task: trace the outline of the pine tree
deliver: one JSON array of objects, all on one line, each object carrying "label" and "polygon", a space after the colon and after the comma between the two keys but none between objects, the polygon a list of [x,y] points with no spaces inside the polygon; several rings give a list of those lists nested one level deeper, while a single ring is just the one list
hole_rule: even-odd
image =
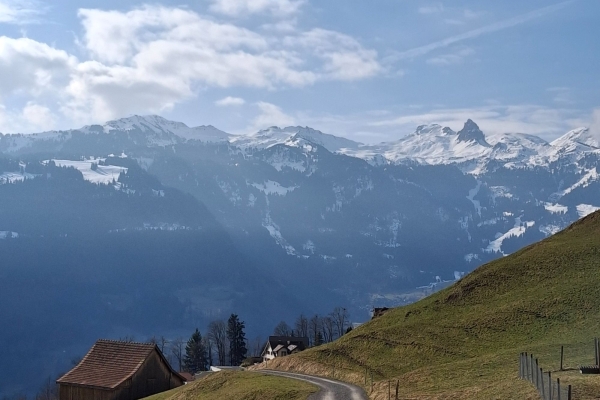
[{"label": "pine tree", "polygon": [[314,346],[318,346],[323,344],[324,342],[323,336],[320,330],[318,333],[317,331],[317,337],[316,335]]},{"label": "pine tree", "polygon": [[232,366],[239,366],[246,357],[247,353],[245,338],[245,325],[243,321],[240,321],[238,316],[232,313],[228,321],[227,332],[230,348],[230,362]]},{"label": "pine tree", "polygon": [[205,348],[200,331],[197,328],[188,341],[185,349],[184,366],[185,371],[194,374],[200,371],[205,371],[207,362],[206,348]]}]

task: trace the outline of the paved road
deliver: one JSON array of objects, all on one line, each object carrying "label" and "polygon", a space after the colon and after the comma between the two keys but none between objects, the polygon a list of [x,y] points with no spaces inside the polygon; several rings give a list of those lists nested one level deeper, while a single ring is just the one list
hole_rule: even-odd
[{"label": "paved road", "polygon": [[260,370],[260,372],[267,374],[286,377],[304,381],[317,385],[320,389],[320,391],[310,396],[307,400],[368,400],[367,396],[362,388],[342,382],[320,377],[272,370]]}]

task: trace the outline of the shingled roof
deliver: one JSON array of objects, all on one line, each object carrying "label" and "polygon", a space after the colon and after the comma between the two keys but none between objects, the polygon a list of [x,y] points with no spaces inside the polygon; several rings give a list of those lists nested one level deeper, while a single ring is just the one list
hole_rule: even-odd
[{"label": "shingled roof", "polygon": [[171,367],[155,344],[114,341],[110,340],[98,340],[77,366],[56,381],[60,384],[70,384],[107,389],[113,389],[117,387],[123,382],[133,376],[155,349],[174,374],[179,375]]}]

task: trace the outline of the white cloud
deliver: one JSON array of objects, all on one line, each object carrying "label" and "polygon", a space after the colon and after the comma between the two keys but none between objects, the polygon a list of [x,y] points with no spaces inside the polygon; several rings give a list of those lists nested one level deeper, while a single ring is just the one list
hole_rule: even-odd
[{"label": "white cloud", "polygon": [[442,13],[444,10],[443,4],[439,3],[438,3],[427,6],[423,6],[418,9],[419,14],[433,14]]},{"label": "white cloud", "polygon": [[272,23],[263,24],[260,28],[266,31],[281,33],[292,33],[297,31],[297,19],[293,18],[291,19],[283,20]]},{"label": "white cloud", "polygon": [[269,13],[275,16],[286,16],[297,13],[305,2],[305,0],[211,0],[212,3],[209,9],[214,12],[231,16],[242,16],[250,14]]},{"label": "white cloud", "polygon": [[39,16],[45,12],[45,7],[40,3],[36,1],[21,0],[17,1],[11,0],[0,0],[0,23],[5,23],[18,24],[20,25],[39,22],[38,21]]},{"label": "white cloud", "polygon": [[56,123],[56,117],[49,108],[29,101],[22,111],[22,115],[29,125],[34,127],[38,129],[49,130],[53,129]]},{"label": "white cloud", "polygon": [[271,103],[265,102],[258,102],[256,104],[260,110],[260,114],[253,119],[251,129],[256,130],[264,129],[273,126],[285,127],[293,125],[296,123],[293,117],[284,113],[281,108]]},{"label": "white cloud", "polygon": [[462,34],[449,37],[445,39],[402,52],[398,52],[389,57],[388,60],[390,62],[420,57],[440,48],[444,48],[456,43],[483,35],[499,31],[513,27],[541,17],[549,13],[557,11],[565,7],[574,1],[570,0],[561,3],[541,8],[531,12],[486,26],[466,32]]},{"label": "white cloud", "polygon": [[16,132],[23,133],[46,130],[50,130],[54,128],[56,123],[56,117],[49,108],[32,102],[28,102],[23,109],[7,109],[4,105],[0,104],[0,132],[12,133]]},{"label": "white cloud", "polygon": [[311,51],[317,57],[324,61],[323,70],[326,77],[339,80],[351,80],[362,79],[370,77],[380,73],[383,69],[378,61],[378,56],[376,51],[364,48],[358,41],[347,35],[334,31],[316,28],[296,36],[289,36],[285,38],[284,43],[291,47],[300,47],[307,51]]},{"label": "white cloud", "polygon": [[215,102],[215,105],[220,106],[239,106],[245,104],[245,100],[243,98],[235,97],[228,96]]},{"label": "white cloud", "polygon": [[32,96],[34,100],[44,95],[43,103],[56,105],[54,109],[75,124],[101,122],[131,113],[157,113],[171,109],[177,104],[197,96],[202,89],[209,87],[251,87],[271,90],[289,87],[302,87],[326,80],[352,81],[371,77],[382,71],[376,52],[363,46],[354,38],[335,31],[315,29],[306,32],[291,30],[286,34],[265,30],[255,31],[228,23],[220,22],[187,9],[145,5],[127,12],[82,9],[77,12],[84,28],[80,43],[87,59],[81,60],[60,49],[31,39],[0,37],[0,100],[6,103],[9,96]]},{"label": "white cloud", "polygon": [[427,62],[429,64],[441,66],[447,66],[451,65],[460,64],[464,61],[464,59],[476,53],[472,48],[468,47],[461,47],[463,48],[458,48],[455,52],[436,56],[428,59]]},{"label": "white cloud", "polygon": [[56,49],[45,44],[26,38],[15,39],[0,35],[0,96],[5,97],[11,94],[26,94],[32,96],[37,96],[45,92],[51,92],[58,90],[66,84],[70,78],[71,69],[76,65],[77,59],[64,51]]}]

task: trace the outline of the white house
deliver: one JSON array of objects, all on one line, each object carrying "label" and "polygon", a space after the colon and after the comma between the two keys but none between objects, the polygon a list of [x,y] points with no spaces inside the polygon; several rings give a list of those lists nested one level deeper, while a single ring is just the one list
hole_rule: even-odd
[{"label": "white house", "polygon": [[271,360],[277,357],[281,357],[296,353],[305,350],[308,346],[308,337],[297,337],[275,336],[270,336],[261,355],[263,361]]}]

